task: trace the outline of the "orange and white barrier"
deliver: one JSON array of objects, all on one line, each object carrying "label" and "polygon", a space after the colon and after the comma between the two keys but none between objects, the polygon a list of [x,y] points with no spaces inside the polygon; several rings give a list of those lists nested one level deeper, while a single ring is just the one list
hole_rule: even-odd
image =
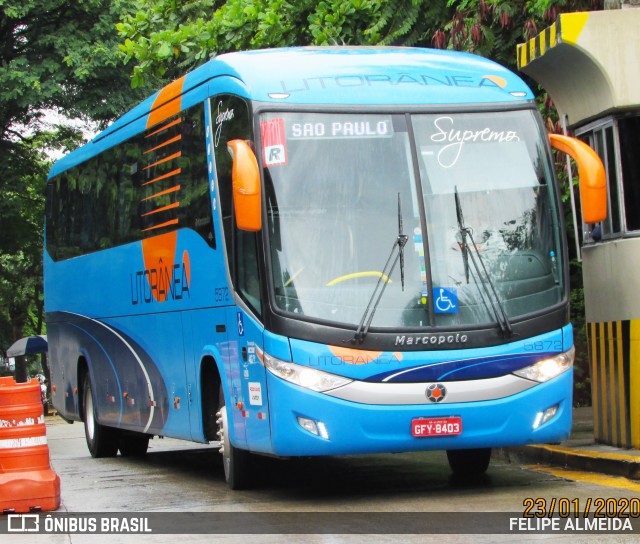
[{"label": "orange and white barrier", "polygon": [[1,377],[0,382],[0,512],[20,512],[55,510],[60,507],[60,478],[51,468],[50,463],[43,409],[40,393],[40,383],[36,378],[27,383],[17,384],[12,377]]}]

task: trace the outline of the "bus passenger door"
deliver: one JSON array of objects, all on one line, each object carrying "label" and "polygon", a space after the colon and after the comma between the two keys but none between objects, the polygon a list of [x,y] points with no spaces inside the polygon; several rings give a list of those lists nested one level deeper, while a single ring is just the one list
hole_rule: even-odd
[{"label": "bus passenger door", "polygon": [[246,450],[270,452],[270,432],[267,414],[267,398],[265,369],[258,358],[258,350],[263,350],[264,338],[264,328],[257,316],[261,315],[263,305],[260,284],[260,259],[258,253],[258,233],[236,229],[234,233],[234,260],[233,269],[235,296],[238,304],[229,308],[227,316],[227,326],[230,342],[235,348],[236,357],[233,362],[232,374],[234,378],[234,422],[237,418],[242,422],[246,433]]},{"label": "bus passenger door", "polygon": [[233,414],[232,419],[237,439],[241,439],[244,431],[245,441],[236,443],[237,447],[258,451],[268,452],[270,448],[270,433],[267,415],[267,399],[265,371],[257,356],[257,349],[263,349],[264,328],[249,312],[238,306],[228,308],[227,321],[231,351],[235,356],[231,361],[231,394],[232,410],[228,410],[228,415]]},{"label": "bus passenger door", "polygon": [[[255,156],[250,143],[254,141],[252,119],[248,102],[237,96],[220,94],[212,98],[210,103],[213,147],[220,217],[223,227],[229,276],[235,304],[227,307],[226,323],[229,345],[229,362],[225,369],[229,383],[227,400],[231,407],[226,410],[234,430],[234,446],[255,451],[270,452],[270,433],[266,410],[267,406],[265,369],[259,361],[255,350],[263,347],[264,330],[261,319],[265,299],[262,287],[264,263],[261,253],[259,178]],[[251,190],[239,190],[237,182],[247,181],[246,166],[253,166]]]}]

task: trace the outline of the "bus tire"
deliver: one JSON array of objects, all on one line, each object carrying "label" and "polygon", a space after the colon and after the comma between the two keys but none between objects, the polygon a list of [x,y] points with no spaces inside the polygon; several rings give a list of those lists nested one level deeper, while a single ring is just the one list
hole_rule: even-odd
[{"label": "bus tire", "polygon": [[121,435],[119,443],[119,449],[122,456],[129,457],[140,457],[146,455],[149,443],[149,436],[136,433],[126,433],[126,432]]},{"label": "bus tire", "polygon": [[84,378],[84,385],[83,390],[84,394],[83,411],[83,415],[85,434],[87,445],[92,457],[96,458],[105,457],[112,457],[117,455],[119,444],[119,430],[99,424],[96,418],[91,381],[88,372]]},{"label": "bus tire", "polygon": [[250,477],[248,472],[250,464],[250,453],[244,450],[235,447],[231,444],[228,431],[229,427],[227,412],[222,387],[220,387],[217,417],[218,435],[220,442],[220,452],[222,456],[225,479],[230,489],[235,490],[244,489],[248,486]]},{"label": "bus tire", "polygon": [[450,467],[455,476],[459,476],[470,477],[479,476],[485,473],[489,466],[491,455],[491,448],[480,448],[476,449],[447,450],[447,456]]}]

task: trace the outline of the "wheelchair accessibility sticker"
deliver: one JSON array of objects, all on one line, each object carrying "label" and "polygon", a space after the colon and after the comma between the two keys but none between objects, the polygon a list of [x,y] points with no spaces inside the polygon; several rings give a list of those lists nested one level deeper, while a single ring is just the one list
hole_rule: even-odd
[{"label": "wheelchair accessibility sticker", "polygon": [[435,287],[433,289],[434,313],[447,314],[451,314],[458,313],[458,307],[459,309],[457,290],[454,288],[449,288]]},{"label": "wheelchair accessibility sticker", "polygon": [[244,336],[244,328],[243,315],[241,312],[237,312],[237,322],[238,332],[239,336]]}]

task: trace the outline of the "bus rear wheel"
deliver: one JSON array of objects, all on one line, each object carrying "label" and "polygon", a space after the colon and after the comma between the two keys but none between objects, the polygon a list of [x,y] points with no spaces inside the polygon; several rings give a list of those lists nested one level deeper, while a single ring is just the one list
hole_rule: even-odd
[{"label": "bus rear wheel", "polygon": [[491,448],[480,448],[476,449],[447,450],[447,456],[450,467],[455,476],[472,477],[479,476],[485,473],[490,463],[491,453]]},{"label": "bus rear wheel", "polygon": [[83,414],[85,434],[87,445],[92,457],[96,458],[105,457],[112,457],[117,455],[119,444],[119,430],[99,424],[96,418],[93,392],[90,378],[88,372],[84,378],[84,385],[83,389],[84,393]]},{"label": "bus rear wheel", "polygon": [[246,488],[249,482],[250,477],[248,473],[250,462],[250,453],[244,450],[238,449],[231,444],[228,431],[229,427],[227,412],[222,387],[219,392],[219,397],[217,417],[218,435],[220,443],[220,452],[222,455],[225,479],[230,489],[235,490]]}]

